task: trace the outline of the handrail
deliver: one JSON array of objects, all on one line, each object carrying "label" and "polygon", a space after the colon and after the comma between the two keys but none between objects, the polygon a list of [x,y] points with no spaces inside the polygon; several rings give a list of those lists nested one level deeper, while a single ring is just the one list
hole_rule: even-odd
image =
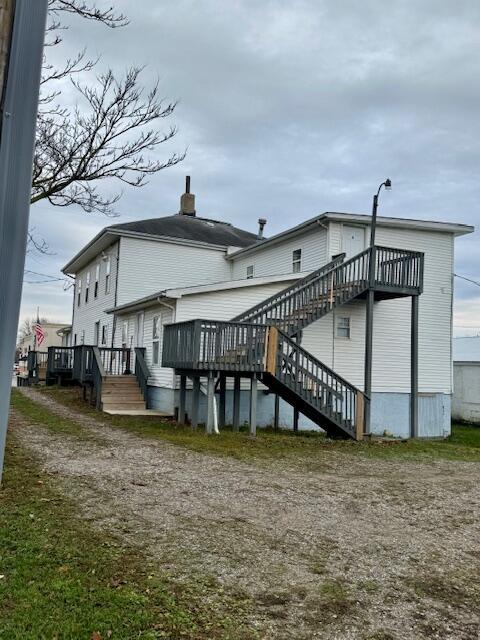
[{"label": "handrail", "polygon": [[135,374],[139,385],[146,403],[146,407],[148,408],[148,379],[150,376],[150,372],[146,363],[145,358],[145,348],[141,347],[134,347],[135,359]]},{"label": "handrail", "polygon": [[287,296],[303,289],[315,279],[319,278],[330,272],[343,262],[345,255],[344,253],[338,255],[335,259],[299,280],[259,303],[255,305],[246,311],[232,318],[232,321],[238,322],[250,320],[274,302],[281,296]]},{"label": "handrail", "polygon": [[297,394],[307,403],[319,411],[335,424],[348,432],[350,436],[356,439],[361,439],[363,428],[363,410],[364,402],[368,401],[361,390],[349,382],[300,346],[286,334],[275,329],[277,342],[276,346],[277,356],[275,376],[279,381]]}]

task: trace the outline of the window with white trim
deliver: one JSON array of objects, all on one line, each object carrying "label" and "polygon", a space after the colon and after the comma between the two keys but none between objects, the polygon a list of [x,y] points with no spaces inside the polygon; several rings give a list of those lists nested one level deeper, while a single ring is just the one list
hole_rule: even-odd
[{"label": "window with white trim", "polygon": [[100,264],[97,264],[95,268],[95,274],[94,293],[94,298],[98,297],[99,280],[100,274]]},{"label": "window with white trim", "polygon": [[108,336],[108,327],[107,325],[103,325],[102,328],[102,332],[101,341],[102,345],[106,345],[107,344]]},{"label": "window with white trim", "polygon": [[85,332],[84,328],[81,332],[81,344],[83,345],[85,342]]},{"label": "window with white trim", "polygon": [[122,326],[122,348],[126,348],[127,347],[128,337],[128,321],[123,321]]},{"label": "window with white trim", "polygon": [[160,316],[154,316],[152,322],[152,363],[158,366],[159,362],[159,348],[160,326]]},{"label": "window with white trim", "polygon": [[80,278],[78,278],[77,285],[77,306],[80,306],[81,302],[82,283],[82,279]]},{"label": "window with white trim", "polygon": [[246,274],[247,279],[250,279],[254,277],[254,265],[251,265],[247,266],[247,276]]},{"label": "window with white trim", "polygon": [[292,271],[295,273],[301,272],[301,260],[302,250],[298,249],[293,251],[292,256]]},{"label": "window with white trim", "polygon": [[110,293],[110,289],[111,267],[111,260],[110,256],[108,256],[105,263],[105,294],[109,294]]},{"label": "window with white trim", "polygon": [[336,337],[341,338],[345,338],[349,339],[351,336],[351,332],[350,317],[337,317],[336,333]]},{"label": "window with white trim", "polygon": [[85,303],[88,303],[89,295],[90,277],[90,271],[86,273],[86,278],[85,297]]}]

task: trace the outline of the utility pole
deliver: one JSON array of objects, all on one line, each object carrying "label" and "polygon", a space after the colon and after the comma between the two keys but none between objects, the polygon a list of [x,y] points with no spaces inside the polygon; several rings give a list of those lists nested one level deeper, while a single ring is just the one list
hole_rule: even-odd
[{"label": "utility pole", "polygon": [[35,132],[48,0],[0,0],[0,172],[0,364],[0,482],[2,474],[12,378],[12,372],[21,296],[27,238]]}]

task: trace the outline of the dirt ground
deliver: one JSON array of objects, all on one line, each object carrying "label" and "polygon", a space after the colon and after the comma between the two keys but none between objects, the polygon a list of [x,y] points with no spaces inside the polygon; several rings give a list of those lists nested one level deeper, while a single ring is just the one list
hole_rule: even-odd
[{"label": "dirt ground", "polygon": [[81,423],[94,437],[88,440],[53,432],[14,416],[14,426],[23,444],[37,455],[62,492],[73,498],[90,526],[103,528],[144,549],[163,568],[170,568],[180,580],[197,572],[217,577],[225,589],[252,597],[251,635],[266,639],[416,640],[423,638],[462,640],[480,638],[480,527],[479,512],[480,500],[479,463],[450,461],[414,462],[369,459],[328,450],[321,452],[323,465],[316,471],[300,471],[276,460],[256,464],[195,452],[158,440],[148,440],[76,413],[32,389],[22,388],[21,392],[55,412]]}]

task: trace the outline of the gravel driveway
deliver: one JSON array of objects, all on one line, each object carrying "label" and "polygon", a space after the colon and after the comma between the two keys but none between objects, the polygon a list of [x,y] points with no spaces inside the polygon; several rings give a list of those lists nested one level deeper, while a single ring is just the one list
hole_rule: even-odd
[{"label": "gravel driveway", "polygon": [[82,424],[94,438],[85,440],[49,431],[18,417],[14,422],[21,441],[42,460],[45,470],[53,474],[60,489],[75,500],[81,516],[141,547],[164,568],[170,568],[180,580],[197,572],[217,577],[227,590],[254,598],[250,627],[264,639],[336,639],[417,640],[424,637],[457,640],[480,638],[479,538],[480,464],[448,461],[422,462],[374,460],[328,450],[321,452],[321,470],[301,472],[277,461],[256,464],[195,452],[162,441],[145,439],[76,413],[32,389],[22,387],[21,392],[55,412]]}]

